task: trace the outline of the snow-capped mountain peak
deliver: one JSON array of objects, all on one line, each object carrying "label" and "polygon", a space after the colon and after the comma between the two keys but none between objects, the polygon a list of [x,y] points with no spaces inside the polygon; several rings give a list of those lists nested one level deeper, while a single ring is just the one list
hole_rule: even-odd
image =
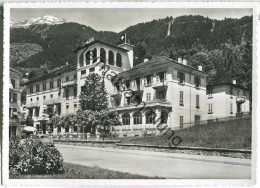
[{"label": "snow-capped mountain peak", "polygon": [[41,17],[32,18],[28,20],[18,21],[17,22],[11,21],[10,23],[12,28],[13,27],[28,27],[32,25],[38,25],[45,24],[49,25],[62,24],[66,22],[66,20],[62,18],[59,18],[55,16],[50,15],[46,15]]}]

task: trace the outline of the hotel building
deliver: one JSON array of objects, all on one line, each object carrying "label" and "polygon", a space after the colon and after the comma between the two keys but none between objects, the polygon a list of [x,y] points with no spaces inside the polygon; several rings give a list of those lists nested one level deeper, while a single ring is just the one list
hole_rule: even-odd
[{"label": "hotel building", "polygon": [[21,125],[21,89],[20,84],[23,74],[18,71],[14,69],[10,68],[10,72],[9,89],[9,137],[16,136],[18,135],[22,128]]},{"label": "hotel building", "polygon": [[[157,134],[158,132],[153,122],[160,118],[160,123],[167,125],[173,129],[182,128],[185,123],[202,121],[211,118],[216,118],[217,113],[212,114],[208,114],[208,110],[209,98],[206,92],[206,80],[207,74],[203,72],[201,65],[197,69],[187,65],[187,61],[180,58],[176,61],[165,57],[154,57],[153,59],[133,67],[133,45],[125,43],[117,46],[97,40],[82,44],[75,50],[77,63],[68,65],[44,75],[32,79],[26,83],[27,91],[27,99],[26,103],[27,115],[34,120],[34,125],[37,129],[39,134],[75,132],[82,131],[76,127],[71,127],[67,129],[48,127],[46,125],[47,120],[54,115],[64,115],[72,113],[76,113],[79,107],[78,97],[85,82],[86,77],[92,73],[102,74],[102,66],[106,64],[105,69],[106,75],[110,74],[122,78],[121,82],[113,83],[108,79],[105,78],[105,86],[108,93],[109,110],[118,111],[123,125],[112,128],[121,136],[140,136],[144,131],[148,134]],[[142,109],[144,104],[146,108],[152,109],[155,113],[152,114]],[[243,107],[246,112],[249,108],[249,102],[245,102]],[[213,100],[218,98],[223,101],[223,97],[216,93]],[[217,92],[217,85],[211,87]],[[230,116],[230,114],[225,114],[224,116]],[[132,97],[128,95],[132,92]],[[217,104],[212,105],[217,108]],[[223,111],[220,107],[218,110]]]}]

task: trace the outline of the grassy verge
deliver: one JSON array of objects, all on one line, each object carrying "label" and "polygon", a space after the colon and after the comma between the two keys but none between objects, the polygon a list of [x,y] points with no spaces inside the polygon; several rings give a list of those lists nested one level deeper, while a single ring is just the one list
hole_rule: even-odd
[{"label": "grassy verge", "polygon": [[[251,139],[252,123],[251,118],[241,118],[237,120],[216,123],[212,123],[207,125],[199,125],[189,128],[181,130],[175,131],[175,136],[180,136],[182,140],[180,146],[199,147],[221,148],[236,149],[251,149]],[[158,145],[168,146],[169,141],[167,135],[157,135],[159,136],[136,138],[122,140],[122,143],[131,144]]]},{"label": "grassy verge", "polygon": [[105,169],[96,166],[92,167],[90,167],[79,165],[72,164],[68,163],[64,163],[64,167],[65,171],[63,174],[45,175],[24,175],[13,177],[10,175],[11,180],[12,179],[159,179],[159,177],[150,177],[122,172]]}]

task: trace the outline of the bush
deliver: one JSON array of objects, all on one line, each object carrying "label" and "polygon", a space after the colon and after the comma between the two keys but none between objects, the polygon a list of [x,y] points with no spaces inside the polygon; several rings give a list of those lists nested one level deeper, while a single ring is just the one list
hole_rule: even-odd
[{"label": "bush", "polygon": [[15,139],[10,141],[9,156],[9,171],[13,176],[17,175],[36,174],[55,174],[64,172],[63,165],[63,160],[62,156],[58,150],[54,148],[51,148],[38,141],[33,141],[35,140],[27,139],[22,145],[19,140],[20,139]]}]

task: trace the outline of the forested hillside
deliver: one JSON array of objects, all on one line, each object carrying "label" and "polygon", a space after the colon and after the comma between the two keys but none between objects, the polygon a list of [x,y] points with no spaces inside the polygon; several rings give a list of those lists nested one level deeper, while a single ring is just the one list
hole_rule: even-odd
[{"label": "forested hillside", "polygon": [[[239,84],[249,87],[251,86],[252,63],[252,17],[244,17],[240,19],[234,19],[214,20],[200,16],[182,16],[175,18],[169,17],[162,19],[135,25],[130,27],[119,33],[100,31],[95,30],[90,27],[74,23],[67,23],[56,25],[33,25],[28,28],[15,28],[11,29],[11,43],[33,43],[41,46],[43,50],[19,63],[13,63],[12,65],[21,69],[28,68],[38,68],[43,65],[49,70],[63,65],[67,62],[72,63],[76,63],[76,56],[72,51],[85,40],[92,37],[114,44],[120,44],[120,37],[123,33],[127,33],[127,38],[131,44],[136,46],[134,53],[135,57],[135,64],[141,63],[144,58],[152,58],[152,56],[163,55],[175,59],[181,56],[187,58],[190,65],[195,67],[202,64],[204,70],[209,74],[208,83],[223,82],[230,82],[235,78]],[[11,56],[17,56],[15,51]]]}]

